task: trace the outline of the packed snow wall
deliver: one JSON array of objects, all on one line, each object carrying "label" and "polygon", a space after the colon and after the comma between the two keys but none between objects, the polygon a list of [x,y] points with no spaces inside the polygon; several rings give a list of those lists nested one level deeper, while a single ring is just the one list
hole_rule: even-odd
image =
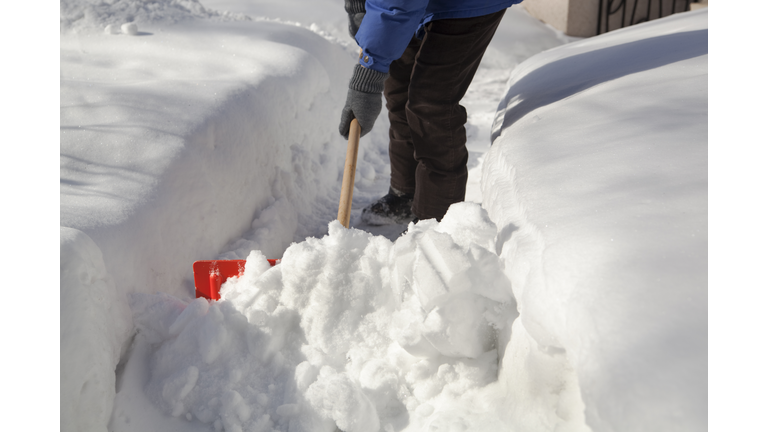
[{"label": "packed snow wall", "polygon": [[707,86],[708,23],[706,11],[678,15],[563,46],[533,57],[514,70],[494,123],[493,144],[483,166],[483,204],[498,227],[497,250],[504,262],[520,311],[502,360],[499,381],[510,389],[509,418],[525,430],[554,430],[563,418],[529,415],[536,412],[554,413],[571,398],[561,393],[564,383],[577,381],[588,426],[595,431],[701,431],[707,428]]},{"label": "packed snow wall", "polygon": [[[191,269],[194,260],[215,258],[229,242],[239,238],[261,214],[270,214],[274,225],[261,249],[277,257],[297,237],[312,234],[334,216],[345,143],[328,124],[334,124],[352,60],[345,48],[301,27],[267,22],[197,22],[189,24],[142,26],[137,36],[115,35],[89,30],[61,35],[61,248],[62,380],[62,415],[62,430],[97,430],[107,425],[115,392],[113,372],[133,328],[127,308],[127,294],[163,291],[184,299],[194,297]],[[89,406],[88,395],[107,395],[100,412],[78,412],[78,405]],[[98,309],[106,297],[115,301],[106,308],[116,313],[82,314],[82,309]],[[85,344],[88,334],[72,330],[76,327],[98,329],[99,337]],[[68,277],[80,267],[90,269],[79,277]],[[98,359],[85,367],[80,357]],[[318,226],[316,215],[325,216]],[[77,307],[67,307],[75,298]]]}]

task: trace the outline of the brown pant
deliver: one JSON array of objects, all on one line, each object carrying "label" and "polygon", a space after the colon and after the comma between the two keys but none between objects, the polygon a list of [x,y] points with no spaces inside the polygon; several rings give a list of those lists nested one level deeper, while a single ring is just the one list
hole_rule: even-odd
[{"label": "brown pant", "polygon": [[484,53],[506,10],[502,10],[493,14],[472,18],[437,20],[426,24],[426,33],[422,40],[413,39],[400,59],[391,64],[384,89],[390,124],[390,140],[391,186],[399,191],[415,194],[412,210],[419,219],[442,218],[451,204],[463,201],[466,189],[468,152],[466,148],[466,132],[464,126],[467,120],[466,109],[459,104],[472,80]]}]

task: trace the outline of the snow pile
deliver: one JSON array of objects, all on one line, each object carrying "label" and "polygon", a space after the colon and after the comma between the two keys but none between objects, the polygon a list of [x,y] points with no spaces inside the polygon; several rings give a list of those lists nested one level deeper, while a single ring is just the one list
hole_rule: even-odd
[{"label": "snow pile", "polygon": [[[707,11],[677,15],[560,47],[533,57],[514,70],[494,124],[494,142],[483,167],[483,204],[499,228],[498,249],[521,311],[504,356],[517,358],[498,377],[522,395],[512,409],[519,412],[513,422],[525,430],[552,430],[537,419],[525,417],[524,413],[552,411],[551,401],[534,397],[549,388],[557,392],[561,380],[578,380],[587,423],[594,431],[705,430],[707,419],[707,76],[708,46]],[[551,370],[530,390],[512,384],[535,377],[542,358],[567,357],[567,364]],[[515,346],[515,338],[531,338],[532,347]]]},{"label": "snow pile", "polygon": [[[269,228],[269,244],[253,245],[279,257],[290,242],[321,231],[335,215],[345,143],[333,126],[346,83],[348,67],[353,61],[345,50],[302,28],[274,23],[197,21],[140,38],[114,37],[100,33],[61,37],[61,226],[80,230],[98,246],[106,271],[115,285],[114,308],[126,308],[128,293],[164,291],[186,299],[193,294],[191,265],[196,259],[215,258],[225,246],[248,230],[255,219],[265,221],[268,211],[276,212],[284,224]],[[74,364],[81,355],[97,358],[100,350],[124,343],[129,334],[115,330],[103,347],[89,343],[77,345],[90,334],[63,333],[61,345],[79,346],[79,351],[62,351],[62,365]],[[113,317],[102,314],[78,316],[79,309],[62,307],[62,320],[88,318],[88,327],[109,331]],[[85,363],[95,375],[114,374],[116,362]],[[100,400],[108,403],[114,393],[114,386],[106,386]],[[62,369],[65,376],[79,369]],[[80,388],[67,390],[80,395]]]},{"label": "snow pile", "polygon": [[120,299],[114,283],[106,271],[100,251],[90,238],[78,230],[62,227],[60,238],[60,318],[60,357],[61,377],[60,390],[62,431],[74,431],[97,430],[105,425],[111,416],[115,384],[115,367],[118,363],[122,349],[122,343],[132,330],[131,315],[126,303]]},{"label": "snow pile", "polygon": [[[150,373],[145,390],[148,399],[167,414],[213,425],[216,430],[237,431],[303,430],[386,431],[450,426],[455,430],[477,430],[470,418],[446,420],[446,412],[459,409],[497,378],[497,331],[516,316],[515,303],[499,257],[492,251],[497,229],[477,204],[454,204],[442,222],[423,221],[411,226],[409,232],[395,242],[331,222],[329,235],[289,246],[280,264],[271,268],[258,250],[249,255],[244,275],[222,285],[222,300],[214,303],[199,299],[186,303],[167,295],[135,295],[132,306],[138,331],[137,344],[151,344]],[[111,427],[122,431],[136,414],[124,409],[117,411]]]},{"label": "snow pile", "polygon": [[[333,218],[338,197],[338,180],[346,143],[333,128],[345,83],[347,53],[304,29],[271,23],[199,23],[189,27],[179,25],[134,44],[135,39],[94,35],[82,38],[62,37],[61,124],[61,225],[83,230],[101,248],[107,269],[123,293],[162,289],[181,297],[192,294],[190,263],[199,258],[214,258],[227,244],[243,233],[271,206],[284,220],[284,230],[270,229],[270,234],[279,241],[259,247],[280,254],[290,241],[310,235]],[[194,49],[187,48],[191,39],[196,41]],[[198,62],[203,52],[209,62]]]},{"label": "snow pile", "polygon": [[[121,26],[131,23],[135,26],[141,24],[174,23],[196,18],[217,18],[223,20],[250,20],[248,16],[241,14],[222,13],[206,8],[197,0],[60,0],[60,31],[71,31],[78,32],[96,29],[106,29],[108,33],[114,34]],[[123,31],[127,34],[137,34]]]}]

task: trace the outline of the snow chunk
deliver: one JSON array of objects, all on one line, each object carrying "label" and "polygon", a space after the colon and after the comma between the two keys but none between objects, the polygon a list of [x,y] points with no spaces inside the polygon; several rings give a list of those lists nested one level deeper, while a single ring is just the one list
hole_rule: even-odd
[{"label": "snow chunk", "polygon": [[190,366],[185,370],[181,371],[165,381],[162,390],[162,396],[165,402],[172,406],[171,416],[177,417],[184,413],[185,409],[182,401],[192,389],[195,385],[199,376],[199,371],[195,366]]},{"label": "snow chunk", "polygon": [[492,251],[495,250],[495,241],[497,230],[496,226],[489,217],[487,212],[481,207],[468,202],[460,202],[450,206],[436,231],[444,233],[450,233],[453,240],[462,247],[467,248],[473,243]]},{"label": "snow chunk", "polygon": [[137,35],[138,33],[138,27],[136,23],[123,23],[120,28],[122,33],[128,35]]},{"label": "snow chunk", "polygon": [[448,300],[431,310],[424,321],[422,331],[427,340],[443,355],[451,357],[461,357],[476,358],[493,347],[494,340],[491,326],[484,317],[484,313],[489,306],[489,302],[480,296],[469,293],[453,296]]},{"label": "snow chunk", "polygon": [[178,336],[188,323],[196,317],[201,317],[207,314],[209,307],[209,303],[203,298],[198,298],[189,304],[182,312],[169,328],[168,334],[172,336]]},{"label": "snow chunk", "polygon": [[200,330],[198,333],[198,341],[199,352],[204,362],[210,364],[222,353],[222,349],[226,345],[228,336],[227,327],[224,322],[224,317],[219,307],[210,308],[210,313],[204,315],[200,321]]},{"label": "snow chunk", "polygon": [[307,392],[307,397],[310,403],[323,417],[333,419],[341,430],[352,432],[375,432],[379,430],[380,422],[375,407],[362,391],[359,385],[353,383],[345,373],[338,373],[326,365],[320,372],[320,376],[317,382],[310,386]]}]

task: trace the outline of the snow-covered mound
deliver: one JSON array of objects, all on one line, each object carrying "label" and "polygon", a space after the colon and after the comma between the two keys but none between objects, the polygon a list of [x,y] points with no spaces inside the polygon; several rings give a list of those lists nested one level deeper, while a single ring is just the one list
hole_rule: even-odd
[{"label": "snow-covered mound", "polygon": [[114,369],[124,341],[132,333],[131,312],[115,286],[114,282],[107,272],[98,246],[85,234],[75,229],[61,227],[60,241],[60,343],[61,374],[60,393],[61,406],[60,411],[62,430],[74,430],[81,431],[102,430],[111,417],[116,384]]},{"label": "snow-covered mound", "polygon": [[[560,47],[533,57],[514,70],[494,126],[494,141],[483,166],[483,204],[500,230],[496,248],[504,261],[521,314],[512,331],[528,334],[534,346],[507,345],[500,380],[507,380],[521,398],[509,407],[518,421],[529,413],[551,409],[552,398],[536,399],[546,384],[528,390],[519,384],[535,376],[534,358],[562,352],[577,375],[588,425],[595,431],[707,430],[707,108],[708,14],[704,11],[673,16]],[[555,425],[535,419],[523,422],[526,430],[553,430]],[[559,391],[557,376],[568,377],[571,371],[549,372],[551,392]]]},{"label": "snow-covered mound", "polygon": [[[107,279],[116,288],[114,309],[127,307],[127,293],[163,291],[184,299],[192,296],[191,265],[194,260],[216,258],[228,244],[254,228],[249,245],[278,258],[291,241],[323,231],[336,212],[340,171],[346,144],[333,127],[353,59],[345,48],[301,27],[268,22],[197,22],[142,27],[150,36],[122,37],[96,32],[61,36],[61,199],[60,224],[88,237],[102,257]],[[62,370],[68,374],[83,368],[78,352],[89,353],[95,358],[108,351],[112,358],[94,363],[93,376],[113,374],[121,353],[108,347],[128,343],[126,332],[115,330],[104,347],[80,343],[89,335],[62,332]],[[62,306],[62,322],[90,319],[88,326],[109,333],[109,329],[131,329],[130,314],[80,314],[79,309]],[[99,296],[86,282],[61,284],[61,299]],[[89,378],[85,375],[72,381],[62,380],[62,395],[77,399]],[[115,388],[101,380],[101,400],[110,402]],[[62,257],[70,253],[62,230]],[[70,261],[62,258],[62,281],[70,270],[64,267]],[[267,233],[260,232],[258,223],[271,223]],[[79,429],[74,424],[63,424],[63,430]]]},{"label": "snow-covered mound", "polygon": [[60,31],[65,32],[91,32],[97,29],[106,29],[108,33],[116,33],[125,24],[131,23],[135,25],[158,24],[162,23],[169,24],[199,18],[209,19],[214,18],[225,20],[251,20],[246,14],[223,13],[206,8],[197,0],[60,0]]},{"label": "snow-covered mound", "polygon": [[[148,359],[132,355],[131,362],[149,364],[146,394],[151,403],[170,416],[211,424],[218,430],[268,431],[273,430],[335,431],[336,426],[345,431],[414,430],[462,422],[475,431],[466,403],[472,405],[478,391],[496,379],[497,367],[496,332],[516,315],[514,302],[498,256],[493,252],[496,228],[478,204],[455,204],[440,224],[433,220],[420,222],[395,242],[331,222],[329,235],[290,246],[279,265],[272,268],[258,250],[249,255],[244,275],[223,285],[221,301],[211,303],[201,298],[187,304],[167,295],[134,295],[132,304],[139,333],[136,344],[150,346]],[[127,400],[136,396],[127,391],[119,393],[112,429],[127,431],[142,412]],[[137,381],[140,377],[129,362],[123,380]],[[492,416],[482,421],[487,424],[501,424]]]}]

